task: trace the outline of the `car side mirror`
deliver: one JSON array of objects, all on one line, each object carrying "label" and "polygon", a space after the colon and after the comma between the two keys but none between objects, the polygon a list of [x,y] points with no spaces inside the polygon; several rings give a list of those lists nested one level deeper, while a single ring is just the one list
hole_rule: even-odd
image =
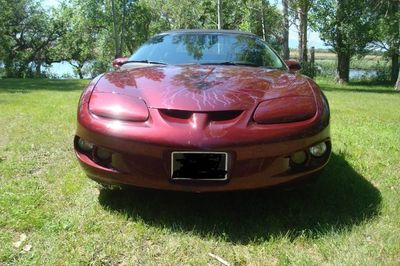
[{"label": "car side mirror", "polygon": [[301,68],[301,66],[299,62],[295,60],[286,60],[285,62],[291,72],[295,72],[300,70]]},{"label": "car side mirror", "polygon": [[127,60],[128,62],[128,58],[126,57],[120,57],[122,58],[117,58],[112,61],[112,66],[116,69],[120,68]]}]

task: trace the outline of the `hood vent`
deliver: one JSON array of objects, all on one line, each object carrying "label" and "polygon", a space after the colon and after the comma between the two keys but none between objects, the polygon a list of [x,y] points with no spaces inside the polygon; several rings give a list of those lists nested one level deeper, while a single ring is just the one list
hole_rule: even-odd
[{"label": "hood vent", "polygon": [[217,111],[213,111],[199,112],[182,110],[166,109],[159,109],[159,111],[163,118],[167,120],[170,119],[176,119],[185,120],[190,119],[193,114],[196,113],[206,114],[208,119],[206,120],[211,121],[223,121],[232,120],[238,117],[242,114],[243,110],[237,110]]}]

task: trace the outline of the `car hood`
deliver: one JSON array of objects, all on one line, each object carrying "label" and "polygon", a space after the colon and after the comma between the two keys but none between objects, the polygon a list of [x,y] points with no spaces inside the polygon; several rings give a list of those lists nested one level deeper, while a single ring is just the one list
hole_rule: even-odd
[{"label": "car hood", "polygon": [[136,97],[144,100],[149,108],[197,111],[240,110],[252,109],[259,103],[265,100],[286,97],[301,96],[314,97],[312,89],[308,79],[304,76],[292,74],[284,71],[262,68],[234,66],[194,65],[172,66],[156,66],[152,65],[142,66],[126,66],[121,70],[105,74],[96,85],[94,93],[113,93]]}]

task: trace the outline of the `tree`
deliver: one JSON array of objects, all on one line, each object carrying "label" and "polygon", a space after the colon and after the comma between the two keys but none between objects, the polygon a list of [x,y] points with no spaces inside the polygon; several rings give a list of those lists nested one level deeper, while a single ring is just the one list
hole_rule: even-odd
[{"label": "tree", "polygon": [[391,59],[391,80],[394,84],[398,78],[399,69],[400,37],[400,1],[396,0],[381,0],[377,1],[370,1],[371,7],[379,14],[377,24],[374,31],[374,40],[372,43],[372,48],[377,48],[386,51],[387,56]]},{"label": "tree", "polygon": [[[127,9],[128,1],[126,0],[110,0],[111,2],[111,6],[112,28],[115,48],[115,58],[122,57],[124,41],[124,37],[126,24]],[[119,5],[117,9],[116,5],[119,4]]]},{"label": "tree", "polygon": [[2,52],[0,53],[1,59],[4,63],[6,71],[6,76],[11,77],[36,76],[41,76],[41,68],[43,64],[48,65],[57,60],[52,57],[50,50],[63,33],[65,28],[62,21],[53,15],[53,11],[47,11],[42,8],[38,2],[31,0],[23,0],[19,1],[2,1],[2,7],[0,10],[0,24],[1,32],[0,43]]},{"label": "tree", "polygon": [[275,5],[271,5],[268,1],[263,0],[245,1],[242,0],[235,3],[235,5],[225,7],[231,15],[225,18],[229,21],[233,20],[226,27],[229,29],[238,29],[245,31],[251,32],[259,36],[272,45],[277,50],[281,51],[283,38],[282,34],[283,30],[283,26],[282,24],[283,18],[281,13]]},{"label": "tree", "polygon": [[315,4],[312,10],[312,25],[315,30],[319,32],[322,40],[328,45],[332,47],[337,56],[337,81],[341,83],[349,81],[350,60],[353,55],[364,53],[367,45],[373,39],[372,34],[376,15],[366,2],[354,0],[314,0]]},{"label": "tree", "polygon": [[98,33],[98,28],[93,23],[86,19],[82,9],[77,2],[72,1],[68,4],[64,3],[59,7],[57,15],[60,17],[65,19],[66,31],[57,43],[52,49],[55,58],[58,58],[59,61],[68,61],[81,80],[84,76],[83,69],[86,63],[96,59],[97,55],[96,48]]},{"label": "tree", "polygon": [[283,56],[284,60],[288,60],[290,58],[289,41],[289,15],[288,11],[289,5],[289,0],[282,0],[283,12],[283,27],[282,42]]},{"label": "tree", "polygon": [[222,29],[223,27],[223,15],[222,8],[223,10],[222,5],[222,0],[217,0],[217,6],[218,22],[218,29]]},{"label": "tree", "polygon": [[151,30],[152,15],[152,11],[150,7],[145,3],[141,1],[136,1],[128,5],[127,11],[127,15],[126,19],[128,23],[127,23],[126,27],[124,40],[127,51],[130,54],[132,54],[136,48],[148,39],[152,35],[156,33]]},{"label": "tree", "polygon": [[292,10],[294,10],[295,15],[295,19],[299,21],[298,29],[299,37],[299,43],[298,47],[299,55],[299,61],[302,62],[307,62],[308,60],[308,48],[307,44],[308,40],[308,20],[309,12],[313,4],[313,0],[292,0],[291,2],[290,0]]},{"label": "tree", "polygon": [[388,19],[390,31],[388,32],[387,37],[390,48],[390,52],[392,64],[391,77],[392,82],[396,81],[396,74],[397,76],[397,87],[399,90],[400,69],[399,65],[400,47],[400,1],[396,0],[390,0],[390,6],[388,14]]}]

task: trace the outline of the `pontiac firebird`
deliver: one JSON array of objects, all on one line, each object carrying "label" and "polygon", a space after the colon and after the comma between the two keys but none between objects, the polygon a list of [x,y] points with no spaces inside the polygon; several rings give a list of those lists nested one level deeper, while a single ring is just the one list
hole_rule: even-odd
[{"label": "pontiac firebird", "polygon": [[163,33],[155,36],[141,46],[128,58],[120,58],[113,61],[115,70],[101,75],[92,80],[83,92],[80,99],[77,118],[77,128],[74,144],[75,153],[86,174],[94,180],[102,184],[128,185],[150,188],[199,192],[237,190],[260,188],[301,181],[320,172],[328,162],[331,152],[329,125],[330,114],[327,99],[313,80],[296,72],[300,69],[300,64],[292,60],[284,62],[263,40],[250,33],[231,31],[178,30]]}]

